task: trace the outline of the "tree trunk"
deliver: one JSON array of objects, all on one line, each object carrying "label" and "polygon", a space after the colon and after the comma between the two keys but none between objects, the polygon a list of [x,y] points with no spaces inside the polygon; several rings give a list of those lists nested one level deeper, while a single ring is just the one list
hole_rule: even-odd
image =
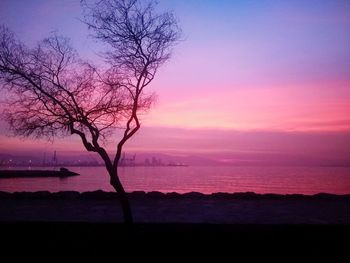
[{"label": "tree trunk", "polygon": [[117,171],[113,171],[111,172],[110,173],[110,183],[119,195],[119,199],[121,203],[123,213],[124,221],[125,224],[130,225],[133,223],[133,219],[131,209],[130,202],[126,192],[125,192],[124,188],[121,183],[118,176],[118,172]]}]

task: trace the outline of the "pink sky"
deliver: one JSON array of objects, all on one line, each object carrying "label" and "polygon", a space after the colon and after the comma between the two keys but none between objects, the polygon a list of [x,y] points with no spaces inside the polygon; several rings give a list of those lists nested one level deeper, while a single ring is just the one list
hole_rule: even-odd
[{"label": "pink sky", "polygon": [[329,81],[329,83],[301,84],[286,84],[282,87],[278,85],[263,87],[231,87],[216,89],[219,93],[214,92],[211,88],[194,89],[188,88],[188,93],[172,94],[160,93],[158,102],[149,115],[144,117],[144,124],[151,126],[161,126],[191,128],[219,128],[241,130],[308,131],[312,130],[323,131],[350,131],[349,83],[345,82]]},{"label": "pink sky", "polygon": [[[172,152],[258,151],[318,155],[343,158],[350,153],[349,136],[350,124],[350,5],[348,1],[256,1],[192,1],[179,0],[175,1],[160,1],[160,7],[173,10],[177,15],[184,33],[184,39],[175,50],[172,60],[162,68],[150,89],[158,94],[158,100],[154,108],[141,119],[144,130],[129,143],[129,150]],[[98,46],[86,37],[87,31],[77,18],[81,16],[79,4],[71,1],[30,1],[23,3],[5,0],[0,2],[0,21],[14,30],[18,36],[29,43],[34,43],[54,30],[71,37],[73,43],[83,56],[96,59],[94,51]],[[14,146],[29,149],[63,148],[78,142],[73,138],[57,142],[54,146],[43,142],[23,141],[5,137],[6,128],[2,127],[0,151],[5,152],[13,150]],[[315,134],[315,141],[305,145],[311,134]],[[243,141],[239,142],[240,133],[245,134]],[[327,137],[325,145],[323,139],[321,134]]]}]

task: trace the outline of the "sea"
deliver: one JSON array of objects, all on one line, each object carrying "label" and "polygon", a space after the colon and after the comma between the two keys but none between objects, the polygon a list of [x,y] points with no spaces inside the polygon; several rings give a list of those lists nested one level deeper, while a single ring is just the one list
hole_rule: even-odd
[{"label": "sea", "polygon": [[[165,193],[174,192],[180,193],[193,192],[199,192],[207,194],[219,192],[233,193],[238,192],[270,193],[281,194],[315,194],[319,193],[350,194],[350,167],[291,167],[265,166],[261,167],[237,166],[170,166],[148,167],[138,166],[134,167],[120,167],[119,172],[121,180],[127,192],[138,191],[148,192],[157,191]],[[0,179],[0,191],[12,192],[31,191],[47,191],[51,192],[66,191],[75,191],[82,192],[99,190],[114,191],[109,184],[109,178],[104,166],[96,167],[66,167],[70,170],[78,173],[81,175],[63,178],[52,177],[38,178],[12,178]],[[47,167],[31,167],[30,169],[52,169]],[[22,167],[21,169],[29,169]]]}]

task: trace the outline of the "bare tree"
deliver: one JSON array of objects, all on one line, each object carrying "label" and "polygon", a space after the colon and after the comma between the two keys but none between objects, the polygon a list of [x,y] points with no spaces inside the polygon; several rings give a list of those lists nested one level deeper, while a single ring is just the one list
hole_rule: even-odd
[{"label": "bare tree", "polygon": [[[100,69],[80,59],[66,38],[54,35],[42,41],[34,48],[28,48],[15,38],[13,33],[4,26],[0,27],[0,76],[1,86],[6,89],[10,106],[5,110],[4,115],[15,135],[51,138],[73,134],[78,135],[87,151],[96,152],[104,162],[110,178],[110,183],[119,195],[126,224],[133,222],[129,200],[118,175],[118,168],[124,144],[140,129],[139,113],[150,109],[154,96],[145,92],[145,87],[149,85],[154,78],[158,68],[170,58],[171,49],[178,39],[180,32],[175,19],[171,13],[156,14],[154,2],[147,2],[135,0],[103,0],[91,6],[84,1],[85,18],[84,22],[93,30],[93,36],[107,44],[108,48],[103,54],[107,67]],[[104,142],[120,128],[124,129],[113,154],[108,153],[104,147]]]}]

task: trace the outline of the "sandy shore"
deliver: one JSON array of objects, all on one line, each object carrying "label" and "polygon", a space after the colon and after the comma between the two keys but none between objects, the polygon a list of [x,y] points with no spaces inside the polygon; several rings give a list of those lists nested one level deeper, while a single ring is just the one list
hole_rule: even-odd
[{"label": "sandy shore", "polygon": [[[146,193],[142,192],[129,193],[132,209],[136,223],[188,223],[233,224],[334,224],[350,225],[350,195],[344,195],[340,196],[327,194],[320,194],[311,196],[297,195],[278,195],[270,194],[262,195],[251,193],[226,194],[222,193],[207,195],[196,193],[190,193],[181,195],[176,193],[164,194],[157,192]],[[99,222],[103,223],[114,222],[122,222],[122,215],[119,203],[118,196],[114,193],[97,191],[84,193],[72,192],[61,192],[57,193],[37,192],[10,193],[0,192],[0,221],[5,222]]]}]

